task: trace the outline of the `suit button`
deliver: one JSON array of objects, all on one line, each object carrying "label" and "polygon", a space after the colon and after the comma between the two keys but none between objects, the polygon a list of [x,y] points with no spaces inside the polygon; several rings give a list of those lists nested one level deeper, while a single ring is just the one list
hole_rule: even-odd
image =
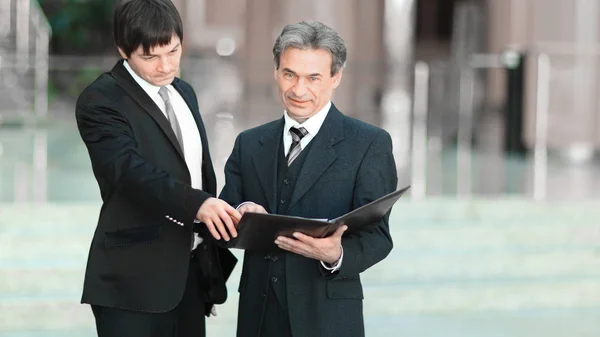
[{"label": "suit button", "polygon": [[261,293],[261,297],[266,298],[266,293]]},{"label": "suit button", "polygon": [[263,258],[266,260],[270,260],[271,258],[271,256],[269,255],[267,255]]},{"label": "suit button", "polygon": [[278,278],[277,277],[272,277],[271,279],[273,283],[274,281],[274,283],[278,281]]},{"label": "suit button", "polygon": [[281,199],[280,202],[281,204],[285,204],[286,202],[286,200],[285,199]]},{"label": "suit button", "polygon": [[285,185],[288,185],[290,182],[290,180],[286,178],[287,179],[283,179],[285,180],[283,181]]},{"label": "suit button", "polygon": [[277,256],[273,256],[271,259],[271,261],[275,262],[279,259],[278,258]]}]

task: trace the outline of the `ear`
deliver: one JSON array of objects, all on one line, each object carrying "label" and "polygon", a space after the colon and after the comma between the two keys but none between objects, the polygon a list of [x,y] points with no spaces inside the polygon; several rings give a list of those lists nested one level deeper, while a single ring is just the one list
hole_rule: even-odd
[{"label": "ear", "polygon": [[274,80],[277,80],[278,78],[278,70],[276,66],[274,66],[273,75]]},{"label": "ear", "polygon": [[345,68],[340,68],[337,73],[337,74],[333,76],[333,89],[336,89],[339,85],[341,81],[343,74],[343,69]]},{"label": "ear", "polygon": [[119,47],[118,49],[119,53],[123,59],[128,59],[128,58],[124,51]]}]

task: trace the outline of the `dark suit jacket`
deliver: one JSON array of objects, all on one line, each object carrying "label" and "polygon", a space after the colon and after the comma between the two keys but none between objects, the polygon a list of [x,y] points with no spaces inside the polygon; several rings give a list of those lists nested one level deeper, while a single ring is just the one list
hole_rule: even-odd
[{"label": "dark suit jacket", "polygon": [[[187,276],[193,236],[193,221],[200,206],[208,198],[216,194],[216,179],[210,156],[206,132],[198,108],[196,95],[190,85],[177,78],[172,84],[185,100],[193,114],[201,137],[203,148],[203,190],[192,189],[190,176],[180,147],[166,117],[147,94],[135,81],[119,61],[111,71],[103,74],[82,92],[76,104],[76,119],[81,136],[88,150],[94,174],[99,186],[103,202],[96,230],[91,244],[85,276],[82,302],[102,306],[148,312],[165,312],[177,306],[183,294]],[[217,263],[219,254],[211,254],[211,258]],[[211,244],[210,235],[203,235],[207,243]],[[233,267],[228,265],[220,269],[228,270]]]},{"label": "dark suit jacket", "polygon": [[[333,219],[395,190],[397,186],[397,176],[390,136],[386,131],[343,115],[333,105],[319,132],[313,140],[289,202],[288,215]],[[383,220],[354,235],[343,237],[344,260],[339,272],[332,274],[321,267],[318,261],[288,253],[286,257],[286,284],[291,328],[295,337],[364,336],[362,308],[363,292],[359,274],[383,259],[389,254],[393,245],[388,226],[389,213]],[[263,205],[270,212],[275,208],[277,189],[276,184],[278,151],[285,121],[281,119],[244,132],[239,135],[225,169],[226,184],[220,196],[234,206],[247,200]],[[264,253],[246,251],[240,285],[240,295],[238,325],[238,336],[249,337],[258,337],[265,301],[264,296],[269,283],[269,263]]]}]

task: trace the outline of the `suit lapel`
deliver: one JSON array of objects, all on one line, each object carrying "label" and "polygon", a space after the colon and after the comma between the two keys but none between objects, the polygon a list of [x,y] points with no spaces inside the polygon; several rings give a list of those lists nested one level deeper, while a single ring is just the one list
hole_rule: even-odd
[{"label": "suit lapel", "polygon": [[186,91],[180,84],[179,78],[175,78],[172,84],[173,87],[177,90],[188,106],[193,116],[201,135],[202,141],[204,145],[206,141],[206,134],[200,131],[204,131],[204,126],[201,119],[197,106],[197,102],[195,105],[192,99],[191,94]]},{"label": "suit lapel", "polygon": [[[207,170],[214,171],[210,157],[207,134],[206,133],[206,129],[203,123],[198,107],[194,94],[188,91],[185,87],[181,85],[179,79],[175,78],[172,85],[179,93],[184,100],[190,110],[195,121],[201,138],[203,159],[202,165],[203,179],[202,178],[203,186],[203,190],[213,193],[217,192],[210,192],[213,187],[206,185],[209,184]],[[214,188],[216,191],[216,186]]]},{"label": "suit lapel", "polygon": [[291,210],[298,201],[315,183],[318,179],[337,158],[336,152],[333,146],[343,139],[342,115],[333,104],[329,112],[318,133],[312,141],[311,148],[307,154],[294,188],[288,209]]},{"label": "suit lapel", "polygon": [[111,71],[111,73],[119,86],[125,90],[156,122],[172,144],[181,157],[184,160],[184,155],[175,135],[167,119],[160,109],[141,87],[134,80],[123,65],[123,60],[120,60]]},{"label": "suit lapel", "polygon": [[266,132],[260,140],[261,146],[257,152],[253,156],[253,160],[260,182],[265,194],[266,199],[268,202],[270,213],[277,209],[275,204],[277,196],[277,192],[276,188],[277,184],[277,160],[279,153],[284,123],[284,118],[272,124],[272,128]]}]

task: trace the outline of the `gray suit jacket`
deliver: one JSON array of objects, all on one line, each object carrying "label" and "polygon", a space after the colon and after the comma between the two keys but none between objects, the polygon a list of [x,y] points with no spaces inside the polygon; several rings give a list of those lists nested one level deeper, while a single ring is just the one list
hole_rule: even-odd
[{"label": "gray suit jacket", "polygon": [[[288,215],[316,218],[335,218],[395,190],[397,186],[397,175],[390,136],[386,131],[343,115],[333,104],[319,132],[314,139],[299,176],[289,204]],[[388,226],[389,213],[383,220],[354,235],[343,237],[344,260],[340,270],[333,274],[321,267],[319,262],[299,255],[288,253],[286,257],[286,286],[289,310],[290,324],[295,337],[364,336],[362,306],[363,292],[359,274],[389,255],[393,245]],[[233,151],[225,167],[226,184],[220,197],[234,206],[246,201],[252,201],[265,207],[269,213],[275,209],[277,190],[277,161],[284,124],[284,118],[243,132],[237,137]],[[268,288],[269,263],[261,253],[246,251],[240,285],[238,336],[258,337],[263,316],[265,301],[264,295]]]}]

